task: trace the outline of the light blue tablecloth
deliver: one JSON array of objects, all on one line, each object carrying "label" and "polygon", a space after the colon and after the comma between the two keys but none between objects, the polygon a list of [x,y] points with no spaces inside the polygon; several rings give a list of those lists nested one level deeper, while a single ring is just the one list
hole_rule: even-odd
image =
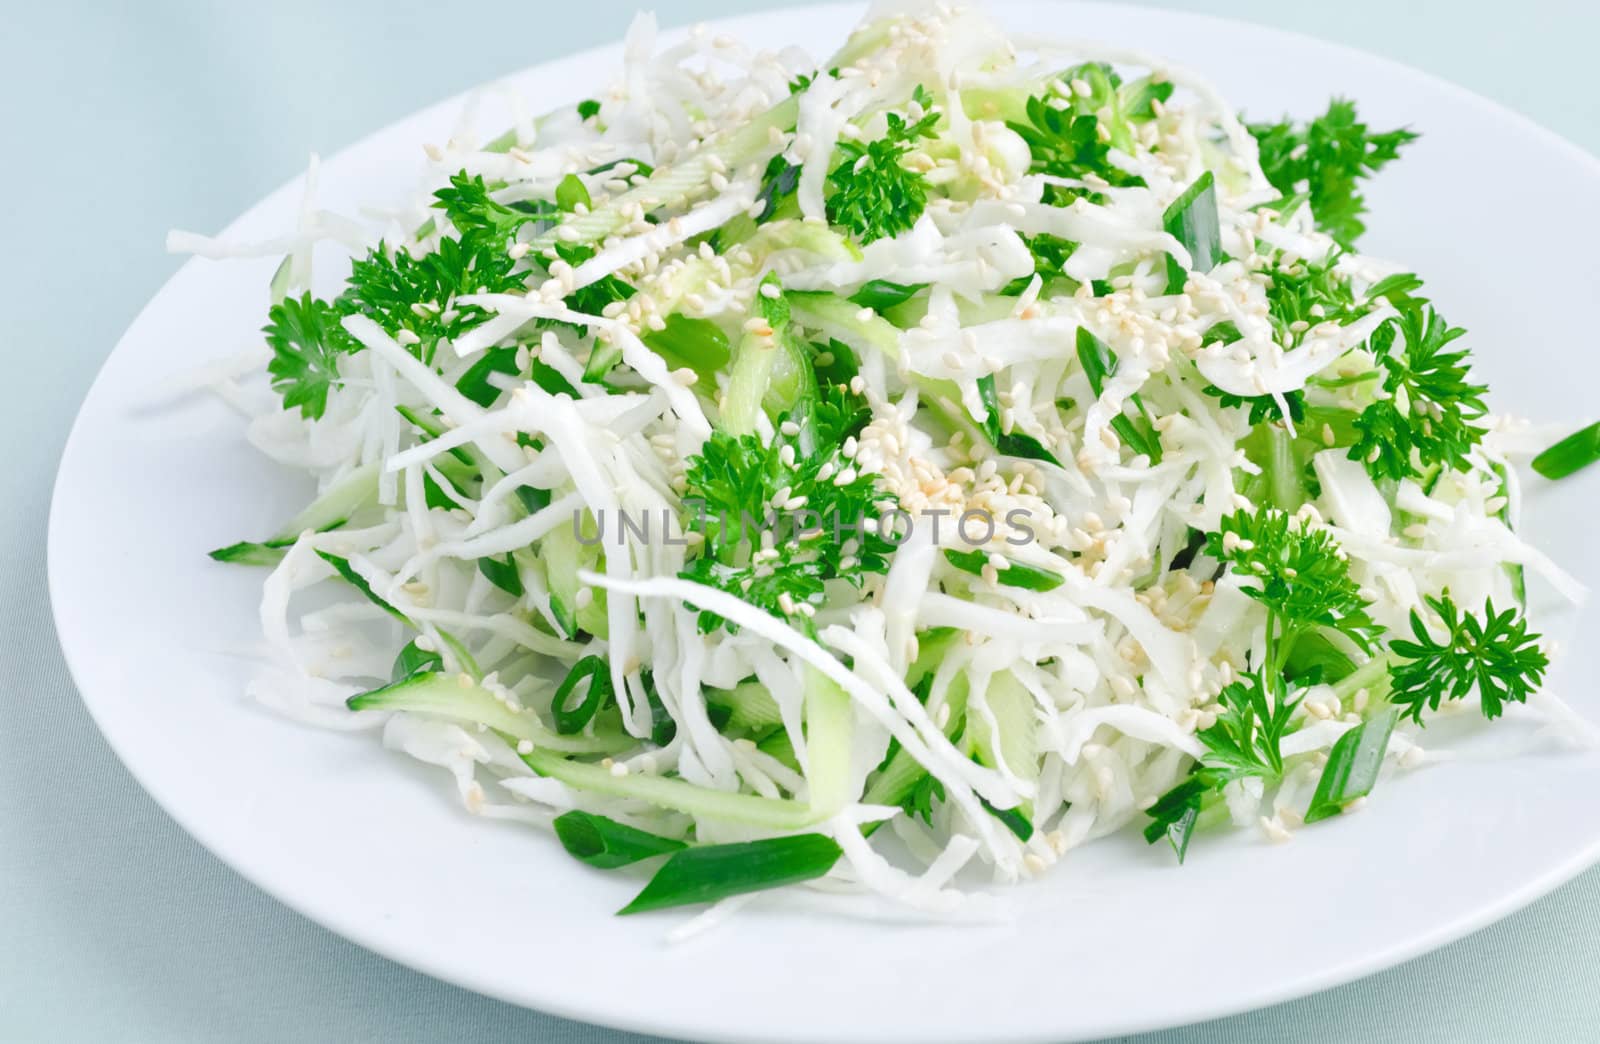
[{"label": "light blue tablecloth", "polygon": [[[135,313],[179,264],[161,250],[168,226],[214,230],[302,168],[309,149],[327,154],[415,108],[522,66],[620,36],[635,0],[435,7],[413,0],[258,3],[159,2],[119,5],[80,0],[6,4],[0,102],[7,142],[0,163],[0,324],[7,363],[4,417],[9,482],[0,500],[0,872],[0,1041],[524,1040],[615,1044],[632,1038],[506,1006],[436,982],[356,948],[265,897],[189,840],[136,786],[104,745],[79,703],[54,639],[45,592],[44,537],[50,483],[67,429],[95,371]],[[1170,1041],[1593,1039],[1600,1002],[1591,977],[1600,959],[1600,870],[1494,927],[1406,966],[1300,1002],[1143,1040]],[[1521,3],[1360,0],[1318,5],[1257,0],[1174,1],[1174,5],[1294,28],[1403,59],[1511,105],[1591,149],[1600,149],[1600,94],[1588,85],[1600,9],[1574,0],[1525,0]],[[765,2],[661,0],[657,9],[669,25],[770,6]],[[1395,866],[1396,888],[1429,887]]]}]

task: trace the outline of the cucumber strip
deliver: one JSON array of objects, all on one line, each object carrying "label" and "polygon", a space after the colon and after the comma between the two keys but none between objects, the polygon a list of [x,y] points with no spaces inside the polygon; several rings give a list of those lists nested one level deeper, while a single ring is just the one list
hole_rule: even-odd
[{"label": "cucumber strip", "polygon": [[[1034,591],[1050,591],[1063,584],[1063,577],[1023,563],[1010,562],[1007,568],[996,570],[997,583]],[[951,564],[962,571],[981,577],[985,566],[989,564],[989,556],[981,550],[961,551],[946,548],[944,555]]]},{"label": "cucumber strip", "polygon": [[628,224],[627,211],[636,204],[647,210],[682,207],[709,184],[718,169],[738,169],[750,164],[763,162],[778,149],[769,136],[773,129],[786,133],[793,129],[798,113],[798,98],[791,96],[760,116],[725,135],[690,158],[669,168],[659,168],[643,183],[607,201],[602,207],[585,214],[574,214],[557,227],[548,230],[533,240],[532,247],[536,252],[552,248],[558,243],[571,246],[596,243]]},{"label": "cucumber strip", "polygon": [[709,704],[729,711],[729,725],[734,728],[755,732],[759,732],[782,725],[782,717],[777,704],[766,687],[751,679],[741,683],[730,690],[706,689],[706,699]]},{"label": "cucumber strip", "polygon": [[550,750],[539,750],[537,746],[531,754],[518,754],[522,761],[536,772],[580,790],[618,798],[641,800],[658,807],[694,816],[784,831],[803,829],[817,820],[809,805],[793,801],[711,790],[676,779],[638,773],[616,776],[609,767],[566,759]]},{"label": "cucumber strip", "polygon": [[377,496],[379,467],[376,462],[356,469],[342,481],[328,489],[298,514],[282,525],[273,536],[259,542],[241,542],[209,552],[209,556],[217,561],[252,565],[274,565],[281,560],[284,550],[291,545],[306,531],[324,532],[342,527],[357,511],[371,503]]},{"label": "cucumber strip", "polygon": [[854,727],[854,714],[851,699],[839,686],[813,668],[806,668],[804,688],[804,714],[810,806],[819,819],[825,819],[837,813],[850,802],[851,756]]},{"label": "cucumber strip", "polygon": [[472,725],[482,725],[510,737],[512,741],[527,740],[538,748],[574,754],[613,754],[629,749],[636,742],[624,735],[562,736],[543,725],[531,711],[514,711],[495,695],[472,681],[470,676],[429,672],[415,675],[397,683],[351,697],[346,704],[352,710],[405,711]]}]

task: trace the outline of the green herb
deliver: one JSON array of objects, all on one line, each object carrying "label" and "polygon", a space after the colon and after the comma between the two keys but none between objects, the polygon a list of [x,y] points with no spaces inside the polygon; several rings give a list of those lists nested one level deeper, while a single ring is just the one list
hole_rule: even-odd
[{"label": "green herb", "polygon": [[263,332],[274,356],[267,365],[272,387],[281,395],[285,409],[299,408],[303,417],[313,420],[323,417],[329,390],[339,382],[337,356],[359,351],[362,346],[341,327],[339,311],[307,293],[300,299],[287,298],[269,309],[269,321]]},{"label": "green herb", "polygon": [[1600,460],[1600,423],[1596,423],[1578,431],[1558,442],[1535,457],[1531,464],[1536,472],[1547,479],[1556,480],[1564,478],[1579,471]]},{"label": "green herb", "polygon": [[443,660],[441,654],[434,650],[425,651],[418,647],[414,639],[405,645],[397,656],[391,672],[391,683],[397,683],[417,675],[443,670]]},{"label": "green herb", "polygon": [[1339,814],[1346,804],[1369,793],[1377,780],[1392,731],[1398,716],[1395,710],[1391,707],[1341,735],[1329,752],[1328,759],[1304,818],[1308,824]]},{"label": "green herb", "polygon": [[1501,715],[1506,702],[1523,703],[1542,682],[1550,661],[1539,646],[1540,635],[1528,633],[1526,620],[1513,609],[1497,612],[1491,602],[1485,601],[1482,619],[1461,611],[1448,597],[1425,599],[1447,632],[1442,642],[1434,639],[1420,614],[1413,609],[1410,619],[1415,640],[1397,640],[1391,643],[1390,652],[1400,659],[1389,668],[1392,687],[1389,700],[1420,725],[1424,708],[1436,711],[1443,699],[1460,700],[1476,689],[1484,717],[1491,720]]},{"label": "green herb", "polygon": [[1209,535],[1207,553],[1230,566],[1234,574],[1255,579],[1257,584],[1241,587],[1245,594],[1266,606],[1276,627],[1269,627],[1266,665],[1274,672],[1281,672],[1298,634],[1321,627],[1343,634],[1362,649],[1368,649],[1379,628],[1367,612],[1367,605],[1337,544],[1325,530],[1306,525],[1284,511],[1268,508],[1252,513],[1241,511],[1221,519],[1219,532]]},{"label": "green herb", "polygon": [[1213,725],[1196,733],[1196,737],[1206,749],[1198,765],[1186,779],[1160,797],[1148,811],[1151,821],[1143,831],[1151,844],[1165,836],[1182,863],[1204,799],[1237,779],[1258,778],[1270,781],[1280,778],[1283,771],[1282,738],[1299,701],[1290,699],[1280,676],[1256,672],[1226,686],[1216,699],[1221,708]]},{"label": "green herb", "polygon": [[1351,249],[1366,229],[1360,217],[1366,212],[1365,200],[1357,190],[1361,181],[1398,157],[1399,150],[1418,136],[1404,128],[1376,134],[1358,119],[1355,103],[1335,97],[1324,114],[1301,126],[1287,119],[1274,124],[1250,124],[1249,129],[1258,142],[1262,169],[1273,186],[1286,196],[1304,193],[1312,208],[1317,227],[1333,237],[1343,247]]},{"label": "green herb", "polygon": [[[809,629],[809,617],[784,613],[784,605],[821,607],[824,583],[839,578],[859,587],[866,574],[886,571],[892,546],[878,531],[878,502],[891,499],[878,494],[871,475],[857,474],[843,450],[844,440],[860,432],[869,415],[862,401],[825,385],[809,408],[779,420],[779,436],[768,441],[756,435],[735,436],[718,429],[687,464],[684,504],[699,514],[695,523],[706,543],[680,576],[730,592],[750,604]],[[787,499],[804,498],[804,506],[780,515],[773,505],[776,496],[787,488]],[[772,553],[756,558],[763,529],[772,534]],[[708,631],[724,621],[713,613],[701,613],[700,626]],[[800,429],[795,435],[782,434],[783,423],[792,418]],[[856,477],[840,485],[839,479],[847,470]],[[785,463],[785,446],[794,463]]]},{"label": "green herb", "polygon": [[1357,438],[1348,455],[1362,462],[1375,479],[1399,479],[1415,475],[1437,464],[1464,470],[1468,452],[1482,438],[1483,430],[1470,423],[1488,412],[1483,397],[1488,388],[1469,382],[1468,352],[1444,350],[1466,331],[1451,326],[1429,305],[1408,308],[1376,330],[1368,343],[1383,372],[1382,397],[1373,402],[1355,420]]},{"label": "green herb", "polygon": [[[1028,144],[1031,155],[1030,173],[1091,182],[1091,178],[1111,187],[1143,187],[1143,179],[1112,164],[1109,153],[1113,145],[1130,152],[1133,144],[1129,122],[1151,118],[1150,101],[1170,95],[1170,85],[1141,92],[1125,115],[1114,113],[1120,79],[1107,65],[1080,65],[1062,75],[1062,81],[1080,80],[1091,88],[1087,98],[1074,93],[1064,98],[1047,95],[1030,97],[1025,106],[1026,122],[1008,122],[1008,126]],[[1104,196],[1090,189],[1067,188],[1047,185],[1043,200],[1054,205],[1065,205],[1084,197],[1091,203],[1104,202]],[[1111,112],[1103,138],[1100,112]]]},{"label": "green herb", "polygon": [[928,92],[920,86],[913,92],[912,107],[921,113],[914,121],[894,112],[887,113],[887,134],[871,143],[843,140],[837,146],[838,159],[828,175],[826,203],[829,222],[845,230],[864,245],[908,231],[921,215],[927,203],[927,183],[922,174],[907,169],[902,162],[919,138],[933,138],[939,115]]},{"label": "green herb", "polygon": [[820,834],[804,834],[747,842],[687,848],[673,853],[641,892],[618,913],[632,914],[680,906],[715,902],[728,897],[785,886],[818,878],[829,872],[843,852],[831,838]]},{"label": "green herb", "polygon": [[588,865],[602,869],[614,869],[660,855],[685,849],[685,843],[631,827],[603,816],[574,809],[556,817],[553,826],[559,840],[567,852]]}]

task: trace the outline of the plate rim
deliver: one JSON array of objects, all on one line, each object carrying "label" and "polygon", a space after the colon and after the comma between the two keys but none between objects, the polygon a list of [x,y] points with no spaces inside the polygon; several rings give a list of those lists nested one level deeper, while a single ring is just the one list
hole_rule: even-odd
[{"label": "plate rim", "polygon": [[[401,952],[357,919],[344,917],[274,884],[268,872],[229,855],[226,847],[153,776],[107,720],[107,703],[90,695],[82,683],[84,661],[93,653],[80,636],[70,644],[62,628],[65,574],[62,526],[63,477],[82,448],[87,405],[98,391],[110,363],[156,303],[202,259],[191,256],[171,274],[134,315],[98,367],[77,407],[53,477],[46,529],[47,594],[54,631],[75,690],[109,749],[159,809],[222,864],[289,910],[387,960],[478,995],[545,1014],[623,1031],[717,1041],[786,1041],[806,1039],[767,1027],[733,1033],[672,1018],[652,1019],[566,1001],[559,991],[530,990],[521,995],[485,986],[421,949]],[[1129,1015],[1118,1021],[1068,1032],[1066,1039],[1135,1034],[1207,1022],[1269,1007],[1357,981],[1453,943],[1523,909],[1600,862],[1599,833],[1590,844],[1472,912],[1357,959],[1346,960],[1270,987],[1241,989],[1180,1019]],[[1239,26],[1303,47],[1383,67],[1391,74],[1417,81],[1562,153],[1600,184],[1600,157],[1522,112],[1455,82],[1390,57],[1300,31],[1245,19],[1157,6],[1132,7],[1110,0],[979,0],[991,11],[1047,4],[1096,12],[1206,23],[1216,31]],[[363,150],[404,123],[441,110],[458,109],[468,98],[494,83],[514,79],[559,62],[597,62],[618,52],[620,39],[590,47],[561,52],[405,113],[333,151],[325,161],[330,163]],[[790,3],[759,10],[663,28],[663,38],[675,38],[693,24],[721,30],[776,15],[833,18],[859,17],[864,5],[858,2]],[[260,208],[303,187],[303,171],[249,205],[218,233],[224,239]],[[1036,1030],[991,1039],[1022,1042],[1062,1041],[1063,1033],[1040,1025]]]}]

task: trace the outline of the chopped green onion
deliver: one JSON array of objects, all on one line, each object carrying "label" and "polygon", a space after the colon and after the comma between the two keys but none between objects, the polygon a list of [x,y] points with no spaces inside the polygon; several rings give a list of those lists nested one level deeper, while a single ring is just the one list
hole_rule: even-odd
[{"label": "chopped green onion", "polygon": [[602,869],[613,869],[686,848],[684,842],[659,836],[615,821],[606,817],[574,809],[557,817],[552,822],[558,838],[568,853],[591,866]]},{"label": "chopped green onion", "polygon": [[1376,717],[1343,733],[1333,746],[1304,819],[1307,824],[1339,814],[1346,804],[1369,793],[1376,782],[1398,713],[1395,708],[1389,707]]},{"label": "chopped green onion", "polygon": [[981,427],[986,436],[999,452],[1006,455],[1045,461],[1060,466],[1059,460],[1036,437],[1020,432],[1002,432],[1000,428],[1000,415],[994,374],[987,374],[976,381],[980,399],[985,407],[986,415]]},{"label": "chopped green onion", "polygon": [[631,914],[680,906],[715,902],[725,898],[811,880],[826,875],[843,853],[836,842],[822,834],[804,834],[755,841],[688,848],[674,853],[633,900],[618,913]]},{"label": "chopped green onion", "polygon": [[457,381],[457,389],[464,396],[478,405],[486,408],[492,406],[502,391],[491,382],[490,375],[496,373],[508,376],[516,375],[518,371],[516,360],[517,349],[513,345],[487,349]]},{"label": "chopped green onion", "polygon": [[1534,458],[1532,464],[1535,471],[1546,479],[1557,480],[1569,476],[1600,460],[1600,422],[1576,432],[1553,445]]},{"label": "chopped green onion", "polygon": [[478,569],[494,586],[519,599],[524,593],[524,587],[515,563],[509,554],[502,558],[487,557],[478,559]]},{"label": "chopped green onion", "polygon": [[1184,861],[1189,843],[1201,811],[1202,798],[1207,790],[1206,784],[1194,775],[1184,781],[1162,795],[1147,811],[1152,820],[1143,830],[1146,841],[1152,844],[1164,837],[1170,843],[1180,865]]},{"label": "chopped green onion", "polygon": [[[1011,562],[1005,569],[997,569],[997,580],[999,584],[1035,591],[1048,591],[1060,586],[1064,580],[1059,576],[1025,563]],[[982,576],[984,567],[989,564],[989,555],[980,550],[962,551],[947,548],[944,553],[948,561],[957,568],[973,575]]]},{"label": "chopped green onion", "polygon": [[[563,735],[572,735],[581,731],[594,717],[607,697],[614,695],[608,666],[605,659],[595,654],[580,659],[571,669],[555,693],[552,704],[552,713],[555,719],[557,732]],[[588,684],[582,698],[576,707],[568,707],[568,699],[576,688],[586,680]]]},{"label": "chopped green onion", "polygon": [[[1120,413],[1110,421],[1112,429],[1135,453],[1147,456],[1152,464],[1159,464],[1162,458],[1161,444],[1138,393],[1129,398],[1141,415],[1138,422],[1124,413]],[[1116,373],[1118,365],[1117,355],[1087,328],[1080,327],[1077,334],[1077,354],[1095,396],[1102,395],[1105,381]]]},{"label": "chopped green onion", "polygon": [[[1208,169],[1164,212],[1163,228],[1181,243],[1192,257],[1191,271],[1208,273],[1223,257],[1220,241],[1220,226],[1213,175]],[[1188,274],[1170,254],[1167,259],[1168,293],[1182,293]]]},{"label": "chopped green onion", "polygon": [[1031,838],[1034,832],[1034,828],[1029,818],[1019,808],[1003,809],[996,808],[985,799],[979,799],[984,809],[1006,826],[1018,839],[1026,842]]}]

